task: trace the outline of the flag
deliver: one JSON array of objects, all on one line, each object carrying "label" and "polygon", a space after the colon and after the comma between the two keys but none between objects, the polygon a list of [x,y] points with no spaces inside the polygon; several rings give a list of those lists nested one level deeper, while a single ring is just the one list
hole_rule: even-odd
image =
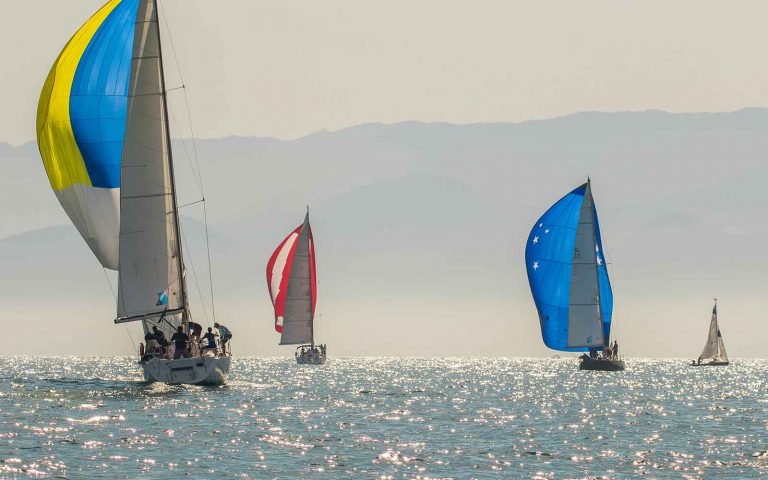
[{"label": "flag", "polygon": [[168,302],[168,298],[167,291],[163,291],[158,293],[158,299],[156,305],[157,306],[167,306]]}]

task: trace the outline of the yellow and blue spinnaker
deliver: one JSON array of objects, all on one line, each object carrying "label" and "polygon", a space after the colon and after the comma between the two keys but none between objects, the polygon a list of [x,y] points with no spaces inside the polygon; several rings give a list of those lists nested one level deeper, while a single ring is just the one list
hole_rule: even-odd
[{"label": "yellow and blue spinnaker", "polygon": [[68,42],[53,65],[42,89],[38,106],[36,129],[40,154],[52,187],[64,209],[101,263],[108,268],[116,269],[118,264],[119,217],[121,160],[128,108],[128,97],[136,19],[139,0],[111,0],[87,21]]}]

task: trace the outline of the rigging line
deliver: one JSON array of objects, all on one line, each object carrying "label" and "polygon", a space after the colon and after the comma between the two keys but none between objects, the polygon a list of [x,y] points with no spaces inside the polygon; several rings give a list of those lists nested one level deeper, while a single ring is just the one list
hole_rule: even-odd
[{"label": "rigging line", "polygon": [[[102,266],[102,269],[110,289],[115,300],[117,303],[117,296],[116,292],[108,275],[106,268]],[[132,337],[130,330],[126,323],[125,329],[128,334],[130,341],[131,347],[132,351],[135,345],[136,345]]]},{"label": "rigging line", "polygon": [[196,201],[181,205],[176,208],[180,209],[186,207],[191,206],[196,204],[205,202],[205,199],[201,199]]},{"label": "rigging line", "polygon": [[185,83],[180,68],[174,42],[173,41],[173,37],[171,34],[168,21],[168,17],[164,7],[161,8],[158,2],[158,10],[162,10],[162,14],[163,20],[165,24],[168,35],[169,41],[174,58],[179,76],[181,81],[182,87]]},{"label": "rigging line", "polygon": [[[170,30],[167,14],[163,6],[162,16],[166,27],[172,52],[181,84],[183,88],[185,104],[190,134],[193,146],[194,159],[197,166],[197,179],[203,200],[205,199],[202,177],[202,173],[200,169],[199,158],[196,139],[192,122],[188,96],[183,75],[181,71],[178,57]],[[212,268],[207,211],[207,203],[203,202],[204,220],[206,239],[207,258],[208,262],[212,315],[215,322],[216,319]],[[175,121],[175,112],[171,114],[173,115]]]},{"label": "rigging line", "polygon": [[209,275],[209,282],[212,316],[215,323],[216,321],[215,302],[213,280],[210,241],[208,216],[207,211],[207,202],[205,202],[205,196],[201,170],[200,165],[196,137],[193,126],[189,104],[189,100],[186,89],[184,89],[184,97],[188,123],[193,149],[193,156],[197,167],[199,187],[203,201],[204,224],[205,230],[207,258]]},{"label": "rigging line", "polygon": [[[191,160],[191,156],[188,149],[186,142],[183,138],[180,138],[181,143],[185,154],[185,158],[190,167],[196,182],[202,198],[204,195],[202,185],[201,173],[199,171],[199,162],[198,165],[197,172]],[[181,126],[177,119],[175,114],[175,110],[169,104],[169,111],[173,122],[178,131],[181,131]]]},{"label": "rigging line", "polygon": [[204,221],[206,237],[206,241],[207,257],[209,272],[209,282],[211,299],[211,303],[212,315],[214,323],[216,322],[216,317],[214,295],[213,281],[212,266],[210,248],[208,225],[207,210],[206,204],[207,203],[203,202],[204,217]]},{"label": "rigging line", "polygon": [[[170,29],[166,11],[162,6],[162,18],[165,25],[168,38],[177,72],[179,76],[181,87],[177,87],[171,90],[182,89],[184,92],[185,102],[187,110],[187,114],[189,121],[190,133],[194,138],[194,133],[191,124],[191,118],[189,110],[189,106],[184,79],[180,67],[178,56]],[[186,156],[194,175],[200,189],[201,195],[204,199],[204,195],[202,186],[201,173],[199,169],[199,163],[197,160],[197,152],[195,143],[193,138],[193,146],[197,167],[197,173],[191,162],[189,152],[186,145],[186,141],[182,138],[181,141],[185,151]],[[175,116],[175,111],[171,108],[172,119],[180,131],[181,127]],[[160,5],[158,3],[158,9],[161,9]]]},{"label": "rigging line", "polygon": [[[207,308],[205,302],[199,282],[197,273],[195,268],[194,263],[191,257],[191,251],[184,232],[184,228],[180,228],[182,238],[186,251],[186,255],[189,261],[189,264],[191,268],[195,285],[200,296],[200,300],[207,325],[211,325],[209,315],[208,317]],[[182,283],[185,280],[181,279]]]},{"label": "rigging line", "polygon": [[105,267],[102,266],[102,269],[110,289],[115,300],[117,300],[117,296],[115,291],[109,278]]}]

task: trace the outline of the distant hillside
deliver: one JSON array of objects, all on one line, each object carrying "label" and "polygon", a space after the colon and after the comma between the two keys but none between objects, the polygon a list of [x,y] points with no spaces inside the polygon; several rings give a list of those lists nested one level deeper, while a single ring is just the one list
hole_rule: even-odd
[{"label": "distant hillside", "polygon": [[[287,353],[276,347],[264,277],[264,263],[278,242],[301,222],[308,203],[317,242],[320,288],[318,332],[338,354],[396,354],[549,355],[541,345],[521,255],[531,223],[553,202],[591,175],[616,292],[616,316],[625,351],[633,355],[695,356],[703,343],[713,296],[721,299],[722,331],[734,356],[767,356],[762,339],[768,334],[764,302],[768,281],[768,208],[762,191],[768,182],[768,109],[748,109],[732,113],[672,114],[655,111],[631,113],[582,113],[556,119],[514,124],[453,125],[412,122],[390,125],[368,124],[336,132],[321,132],[293,141],[258,138],[230,138],[197,141],[208,202],[218,313],[236,332],[236,346],[249,354]],[[34,144],[14,148],[0,143],[0,158],[7,173],[0,178],[0,238],[0,284],[0,316],[23,321],[32,338],[52,327],[65,339],[54,353],[70,353],[83,328],[104,337],[104,345],[77,346],[98,354],[131,345],[110,322],[115,308],[103,273],[73,229],[69,225],[49,188]],[[203,236],[200,205],[184,207],[185,230],[197,274],[207,276]],[[181,140],[176,143],[182,205],[200,199]]]}]

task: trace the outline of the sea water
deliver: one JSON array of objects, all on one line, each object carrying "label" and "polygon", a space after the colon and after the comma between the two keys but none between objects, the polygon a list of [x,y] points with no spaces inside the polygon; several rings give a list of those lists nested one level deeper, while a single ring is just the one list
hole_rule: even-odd
[{"label": "sea water", "polygon": [[362,478],[460,478],[582,479],[586,478],[709,479],[768,478],[768,360],[737,360],[727,367],[691,368],[682,360],[628,360],[626,372],[581,372],[574,358],[548,359],[418,358],[331,358],[325,366],[300,366],[291,358],[234,358],[229,383],[218,387],[176,386],[143,383],[134,358],[55,358],[13,357],[0,359],[0,478],[109,478]]}]

